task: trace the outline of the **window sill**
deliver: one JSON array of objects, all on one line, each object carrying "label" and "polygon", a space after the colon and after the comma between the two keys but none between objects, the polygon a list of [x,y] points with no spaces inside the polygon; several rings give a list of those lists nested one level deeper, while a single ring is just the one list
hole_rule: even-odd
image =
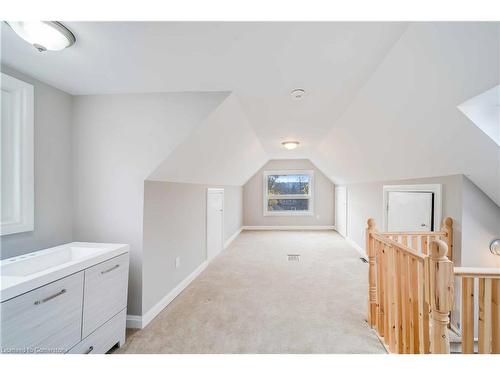
[{"label": "window sill", "polygon": [[268,211],[264,212],[263,216],[286,216],[290,217],[299,216],[313,216],[315,212],[309,211],[298,211],[280,212],[276,211],[276,212],[271,211]]}]

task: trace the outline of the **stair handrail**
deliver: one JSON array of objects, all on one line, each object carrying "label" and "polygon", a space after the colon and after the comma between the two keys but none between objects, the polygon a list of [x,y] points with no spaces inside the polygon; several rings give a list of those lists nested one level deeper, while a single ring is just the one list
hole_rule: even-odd
[{"label": "stair handrail", "polygon": [[[369,261],[368,290],[368,322],[381,338],[389,351],[397,353],[450,353],[450,345],[448,331],[449,317],[453,308],[454,286],[453,262],[448,259],[449,249],[448,245],[452,240],[452,218],[446,218],[443,225],[444,230],[424,234],[432,237],[427,254],[423,254],[404,243],[398,242],[399,236],[405,236],[406,232],[381,233],[376,230],[375,221],[371,218],[367,221],[366,238],[366,250]],[[436,239],[443,235],[446,241]]]}]

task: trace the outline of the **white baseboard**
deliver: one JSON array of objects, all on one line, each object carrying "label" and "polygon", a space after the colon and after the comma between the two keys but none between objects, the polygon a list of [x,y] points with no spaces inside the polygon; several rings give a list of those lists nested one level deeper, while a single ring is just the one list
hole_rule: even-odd
[{"label": "white baseboard", "polygon": [[143,329],[171,302],[203,271],[208,265],[208,260],[199,265],[195,270],[176,286],[173,290],[163,297],[160,301],[144,314],[142,316],[128,315],[127,318],[127,328],[138,328]]},{"label": "white baseboard", "polygon": [[126,320],[126,327],[129,328],[138,329],[142,329],[142,317],[138,315],[127,315]]},{"label": "white baseboard", "polygon": [[347,242],[364,258],[368,260],[367,257],[365,250],[350,238],[348,237],[344,237]]},{"label": "white baseboard", "polygon": [[241,232],[243,229],[243,227],[241,227],[229,238],[225,241],[224,245],[224,249],[228,248],[230,244],[234,241]]},{"label": "white baseboard", "polygon": [[336,228],[333,226],[243,226],[242,230],[333,230]]}]

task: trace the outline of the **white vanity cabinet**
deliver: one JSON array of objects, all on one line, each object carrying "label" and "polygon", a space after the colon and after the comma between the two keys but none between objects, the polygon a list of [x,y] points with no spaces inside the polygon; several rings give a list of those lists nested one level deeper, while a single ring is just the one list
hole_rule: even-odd
[{"label": "white vanity cabinet", "polygon": [[51,282],[7,299],[3,299],[0,308],[0,344],[2,353],[105,353],[117,344],[122,345],[125,340],[126,312],[129,260],[128,245],[120,251],[116,250],[89,263],[83,264],[82,269]]},{"label": "white vanity cabinet", "polygon": [[101,263],[85,270],[84,302],[83,307],[83,316],[82,337],[86,337],[111,318],[126,308],[127,300],[128,266],[128,253]]},{"label": "white vanity cabinet", "polygon": [[79,272],[9,300],[1,304],[1,345],[3,353],[64,353],[81,340],[81,321],[83,297],[84,272]]},{"label": "white vanity cabinet", "polygon": [[121,346],[125,340],[125,334],[124,323],[126,319],[126,311],[124,308],[122,311],[106,322],[94,332],[85,338],[79,343],[69,350],[69,354],[98,354],[105,353],[117,343]]}]

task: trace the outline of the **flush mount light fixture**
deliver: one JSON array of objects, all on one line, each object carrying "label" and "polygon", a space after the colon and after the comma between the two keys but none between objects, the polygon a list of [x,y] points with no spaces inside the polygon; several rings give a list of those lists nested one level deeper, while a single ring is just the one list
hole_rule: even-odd
[{"label": "flush mount light fixture", "polygon": [[299,142],[297,141],[286,141],[282,142],[283,147],[287,149],[288,150],[292,150],[298,147],[299,146]]},{"label": "flush mount light fixture", "polygon": [[293,90],[292,89],[291,95],[293,100],[301,100],[305,95],[305,90],[303,89],[298,88]]},{"label": "flush mount light fixture", "polygon": [[57,51],[62,50],[74,44],[76,39],[72,32],[59,22],[53,21],[35,21],[17,22],[5,21],[15,33],[27,42],[34,46],[39,52],[50,51]]}]

